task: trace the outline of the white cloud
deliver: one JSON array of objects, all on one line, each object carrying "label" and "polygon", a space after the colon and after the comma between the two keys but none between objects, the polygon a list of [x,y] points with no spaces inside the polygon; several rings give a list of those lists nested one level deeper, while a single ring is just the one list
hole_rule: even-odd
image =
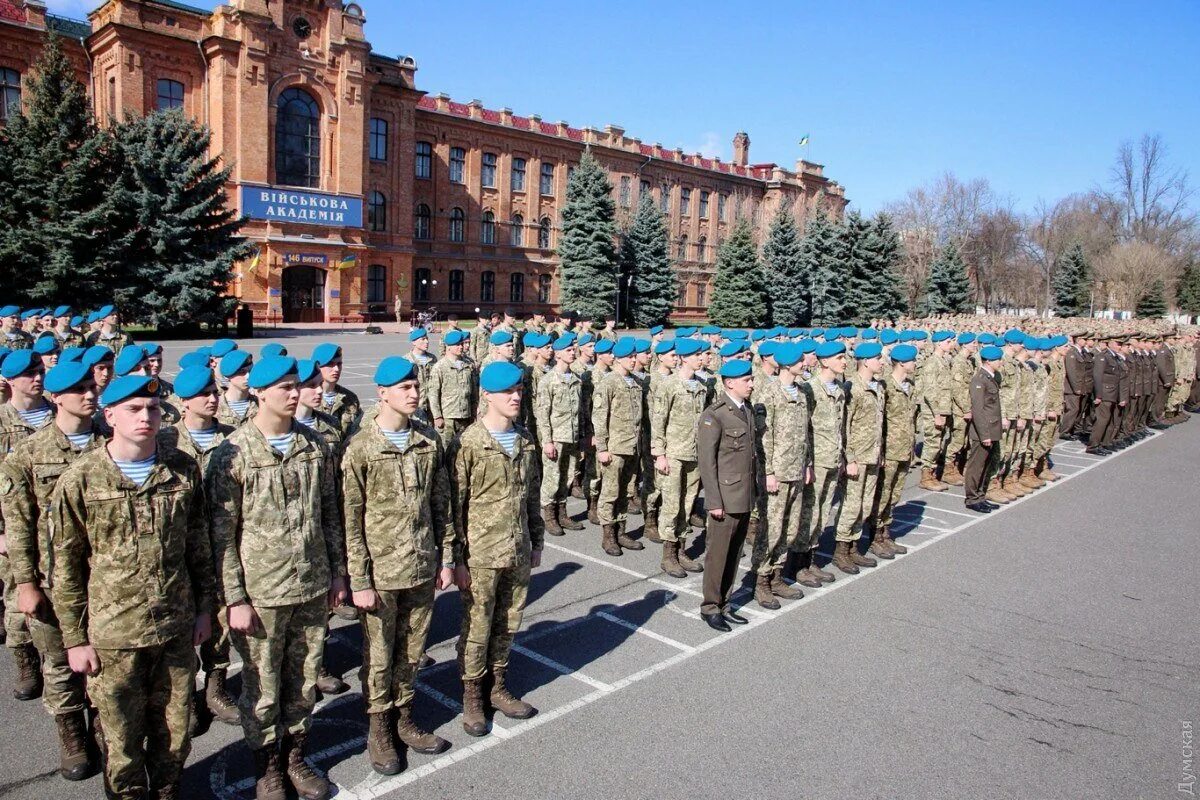
[{"label": "white cloud", "polygon": [[711,131],[703,133],[699,144],[682,144],[681,146],[685,154],[693,154],[698,153],[706,158],[725,157],[726,148],[718,133]]}]

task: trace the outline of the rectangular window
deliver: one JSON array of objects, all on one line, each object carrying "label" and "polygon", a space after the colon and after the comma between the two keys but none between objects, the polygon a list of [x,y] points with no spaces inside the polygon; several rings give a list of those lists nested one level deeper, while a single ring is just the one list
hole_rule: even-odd
[{"label": "rectangular window", "polygon": [[664,214],[669,214],[670,210],[670,186],[665,182],[660,185],[660,211]]},{"label": "rectangular window", "polygon": [[491,188],[495,188],[496,184],[496,174],[497,156],[493,153],[484,153],[482,157],[481,168],[481,183],[482,187]]},{"label": "rectangular window", "polygon": [[449,173],[449,182],[461,184],[465,182],[465,170],[466,152],[464,148],[454,147],[450,148]]},{"label": "rectangular window", "polygon": [[521,273],[512,273],[510,277],[510,302],[523,302],[524,286],[524,275]]},{"label": "rectangular window", "polygon": [[700,198],[699,213],[700,219],[707,219],[709,214],[709,205],[710,195],[708,191],[701,191]]},{"label": "rectangular window", "polygon": [[706,305],[707,284],[701,283],[696,285],[696,293],[697,301],[696,305],[702,307]]},{"label": "rectangular window", "polygon": [[382,304],[386,302],[386,267],[382,265],[372,265],[368,267],[367,290],[367,302],[370,304]]},{"label": "rectangular window", "polygon": [[386,120],[379,118],[370,118],[369,145],[369,156],[371,160],[385,162],[387,158],[388,146],[388,124]]},{"label": "rectangular window", "polygon": [[628,176],[621,176],[620,181],[620,191],[619,198],[620,206],[624,208],[629,208],[631,201],[631,178]]},{"label": "rectangular window", "polygon": [[432,171],[432,145],[428,142],[418,141],[415,147],[415,177],[422,179],[430,179]]},{"label": "rectangular window", "polygon": [[495,220],[493,212],[489,211],[484,211],[481,222],[481,244],[491,245],[495,244]]},{"label": "rectangular window", "polygon": [[115,77],[109,77],[108,82],[108,112],[110,117],[115,120],[117,113],[117,90]]},{"label": "rectangular window", "polygon": [[464,284],[465,274],[463,270],[450,270],[449,277],[448,297],[451,302],[461,302],[464,298]]},{"label": "rectangular window", "polygon": [[688,284],[681,282],[678,285],[678,289],[677,306],[687,306],[687,288]]},{"label": "rectangular window", "polygon": [[651,186],[650,181],[646,180],[641,180],[639,187],[639,202],[641,197],[645,196],[649,194],[651,190]]},{"label": "rectangular window", "polygon": [[415,302],[428,302],[430,297],[431,271],[427,268],[418,268],[414,270],[414,298]]},{"label": "rectangular window", "polygon": [[15,70],[4,68],[0,70],[0,122],[7,121],[10,117],[19,114],[21,106],[21,75]]},{"label": "rectangular window", "polygon": [[550,302],[550,297],[552,282],[552,277],[546,273],[539,276],[538,295],[538,302],[545,304]]},{"label": "rectangular window", "polygon": [[680,211],[681,215],[687,217],[690,213],[690,208],[691,188],[681,188]]},{"label": "rectangular window", "polygon": [[526,160],[522,158],[513,158],[511,170],[511,190],[515,192],[523,192],[525,189],[526,167]]},{"label": "rectangular window", "polygon": [[540,194],[550,196],[554,195],[554,175],[555,165],[551,163],[542,163],[540,177]]},{"label": "rectangular window", "polygon": [[495,273],[489,270],[481,273],[480,296],[481,301],[486,302],[494,302],[495,296]]},{"label": "rectangular window", "polygon": [[156,108],[160,110],[182,109],[184,103],[184,86],[181,82],[167,79],[159,79],[157,85]]},{"label": "rectangular window", "polygon": [[718,214],[718,221],[724,222],[726,217],[726,194],[718,194],[718,202],[717,200],[718,208],[717,212]]}]

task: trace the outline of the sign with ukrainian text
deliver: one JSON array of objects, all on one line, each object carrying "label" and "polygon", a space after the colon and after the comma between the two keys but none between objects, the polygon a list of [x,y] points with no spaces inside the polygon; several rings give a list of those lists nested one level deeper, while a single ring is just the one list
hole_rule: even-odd
[{"label": "sign with ukrainian text", "polygon": [[363,201],[359,197],[336,195],[273,187],[261,187],[241,186],[241,212],[252,219],[303,224],[345,227],[363,227]]},{"label": "sign with ukrainian text", "polygon": [[328,264],[328,257],[322,254],[300,253],[289,253],[284,255],[284,262],[290,266],[295,265],[300,265],[326,267]]}]

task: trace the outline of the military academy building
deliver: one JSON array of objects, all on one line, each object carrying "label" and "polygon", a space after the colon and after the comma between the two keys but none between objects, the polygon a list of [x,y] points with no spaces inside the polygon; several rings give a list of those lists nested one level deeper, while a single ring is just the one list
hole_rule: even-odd
[{"label": "military academy building", "polygon": [[250,220],[243,231],[260,246],[258,258],[241,266],[231,291],[262,321],[332,321],[388,318],[398,296],[405,310],[430,306],[469,317],[479,305],[516,307],[523,312],[556,310],[559,292],[555,246],[569,173],[588,145],[610,172],[619,214],[626,218],[646,192],[669,214],[671,245],[681,279],[677,317],[699,317],[707,306],[718,245],[742,216],[763,230],[781,204],[805,218],[821,207],[840,215],[846,203],[843,187],[824,177],[821,165],[800,160],[792,171],[770,163],[751,164],[747,134],[734,138],[732,163],[673,150],[629,136],[621,127],[585,128],[428,94],[417,87],[415,60],[373,53],[364,31],[370,4],[322,0],[233,0],[211,12],[169,0],[106,0],[83,23],[49,15],[41,0],[0,0],[0,117],[16,102],[48,28],[59,33],[102,118],[175,107],[211,128],[213,147],[233,168],[229,197]]}]

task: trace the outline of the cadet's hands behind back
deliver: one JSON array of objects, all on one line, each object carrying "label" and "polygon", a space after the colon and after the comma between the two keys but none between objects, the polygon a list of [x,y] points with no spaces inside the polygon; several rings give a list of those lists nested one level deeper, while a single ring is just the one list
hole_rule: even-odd
[{"label": "cadet's hands behind back", "polygon": [[352,602],[355,607],[364,611],[373,611],[378,607],[379,601],[379,596],[376,590],[372,589],[367,589],[363,590],[357,590],[352,593]]},{"label": "cadet's hands behind back", "polygon": [[67,648],[68,663],[73,672],[87,675],[96,675],[100,670],[100,662],[94,647],[88,644]]},{"label": "cadet's hands behind back", "polygon": [[259,619],[253,607],[249,603],[243,602],[228,607],[228,621],[230,630],[249,635],[255,632],[259,624]]}]

